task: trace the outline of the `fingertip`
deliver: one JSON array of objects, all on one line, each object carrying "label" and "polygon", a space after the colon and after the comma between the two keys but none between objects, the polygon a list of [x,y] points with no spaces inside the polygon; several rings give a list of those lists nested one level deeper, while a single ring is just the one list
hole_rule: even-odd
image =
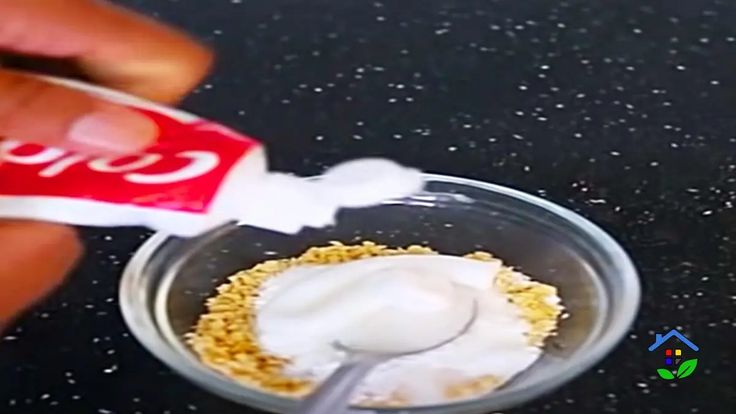
[{"label": "fingertip", "polygon": [[177,104],[206,78],[214,64],[214,53],[202,44],[181,40],[173,43],[167,55],[161,55],[159,59],[148,57],[139,61],[132,59],[122,63],[116,70],[111,70],[109,65],[98,71],[94,71],[96,78],[102,80],[103,84],[153,101],[169,105]]},{"label": "fingertip", "polygon": [[142,114],[130,109],[109,105],[101,105],[92,112],[82,115],[72,122],[66,134],[65,147],[70,150],[93,155],[116,155],[139,152],[150,146],[156,141],[159,131],[157,125],[149,118]]},{"label": "fingertip", "polygon": [[39,256],[58,257],[68,267],[72,265],[81,257],[83,250],[83,245],[75,228],[62,224],[49,222],[28,220],[1,220],[0,225],[0,241],[5,234],[16,240],[21,247],[25,246],[27,251],[39,251]]},{"label": "fingertip", "polygon": [[63,148],[92,156],[117,156],[140,152],[154,143],[158,136],[158,128],[154,121],[142,113],[135,110],[98,99],[84,92],[49,83],[44,80],[30,76],[0,69],[0,136],[8,136],[21,141]]},{"label": "fingertip", "polygon": [[82,244],[76,232],[73,228],[59,224],[22,220],[2,220],[0,224],[0,244],[4,260],[0,264],[0,323],[6,323],[26,309],[43,298],[60,285],[79,260],[83,252]]},{"label": "fingertip", "polygon": [[108,1],[36,1],[0,2],[0,12],[3,16],[4,25],[0,27],[0,48],[12,50],[20,53],[74,59],[88,77],[100,84],[159,102],[170,104],[178,102],[206,76],[213,63],[213,52],[205,45],[178,29],[166,25],[152,18],[138,14]]},{"label": "fingertip", "polygon": [[54,245],[63,257],[63,262],[67,264],[67,269],[72,266],[81,258],[83,251],[83,245],[76,229],[67,225],[57,223],[41,222],[35,222],[38,235],[43,234],[43,238],[50,247]]},{"label": "fingertip", "polygon": [[214,53],[207,45],[179,29],[163,24],[157,20],[134,13],[119,6],[108,3],[96,10],[96,16],[105,16],[106,26],[97,25],[92,32],[98,35],[89,40],[89,50],[75,57],[81,66],[90,77],[100,84],[154,101],[171,105],[178,103],[207,76],[214,63]]},{"label": "fingertip", "polygon": [[[155,77],[151,71],[150,83],[147,87],[144,82],[139,82],[138,90],[134,94],[145,97],[154,101],[170,105],[178,104],[182,100],[205,79],[210,72],[214,63],[215,56],[213,52],[201,44],[192,42],[181,47],[178,54],[172,53],[167,57],[168,61],[161,65],[162,72]],[[160,82],[159,79],[168,79],[168,82]]]}]

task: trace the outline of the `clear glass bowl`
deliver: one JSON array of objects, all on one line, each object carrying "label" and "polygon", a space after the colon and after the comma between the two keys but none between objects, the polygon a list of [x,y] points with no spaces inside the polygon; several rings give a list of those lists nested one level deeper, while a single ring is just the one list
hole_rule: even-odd
[{"label": "clear glass bowl", "polygon": [[287,413],[295,407],[295,401],[244,387],[203,365],[183,341],[183,335],[188,332],[204,309],[204,301],[228,275],[267,259],[297,255],[309,247],[335,240],[346,242],[369,240],[394,246],[426,244],[444,253],[462,254],[477,250],[489,251],[538,280],[557,286],[570,317],[561,321],[558,336],[548,339],[543,357],[529,369],[498,390],[480,398],[451,404],[393,409],[354,409],[350,412],[484,413],[517,405],[551,391],[582,373],[604,357],[624,336],[636,316],[640,300],[640,286],[636,270],[624,250],[605,232],[579,215],[545,200],[508,188],[472,180],[428,174],[427,192],[410,198],[393,200],[377,207],[342,211],[335,227],[305,230],[296,235],[285,235],[248,227],[226,227],[200,238],[185,240],[158,234],[149,239],[131,259],[121,280],[120,301],[124,317],[133,333],[150,351],[174,370],[198,385],[227,399],[272,412]]}]

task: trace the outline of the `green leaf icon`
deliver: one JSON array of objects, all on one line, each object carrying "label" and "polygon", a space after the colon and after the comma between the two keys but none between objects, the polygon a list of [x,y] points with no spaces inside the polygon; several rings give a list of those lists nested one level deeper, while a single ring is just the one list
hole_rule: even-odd
[{"label": "green leaf icon", "polygon": [[698,359],[690,359],[685,361],[680,365],[676,374],[677,378],[684,378],[690,376],[694,371],[697,365]]},{"label": "green leaf icon", "polygon": [[664,379],[669,380],[674,379],[675,377],[669,370],[659,368],[661,369],[657,369],[657,371],[660,377]]}]

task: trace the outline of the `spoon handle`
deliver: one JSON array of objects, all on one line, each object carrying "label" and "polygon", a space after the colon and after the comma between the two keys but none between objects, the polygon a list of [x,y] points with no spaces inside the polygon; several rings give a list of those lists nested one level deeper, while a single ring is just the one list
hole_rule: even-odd
[{"label": "spoon handle", "polygon": [[313,392],[303,400],[296,410],[294,414],[342,414],[348,409],[350,400],[355,389],[366,375],[377,365],[383,361],[383,358],[363,356],[348,359]]}]

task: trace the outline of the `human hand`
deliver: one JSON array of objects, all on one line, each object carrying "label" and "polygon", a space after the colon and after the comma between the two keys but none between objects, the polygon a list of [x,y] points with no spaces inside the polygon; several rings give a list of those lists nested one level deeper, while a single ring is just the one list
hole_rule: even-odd
[{"label": "human hand", "polygon": [[[0,0],[0,53],[39,56],[70,62],[93,82],[167,104],[176,103],[206,75],[211,63],[211,55],[209,51],[181,33],[148,19],[104,2],[93,0]],[[0,136],[64,148],[91,155],[119,155],[138,151],[148,146],[156,139],[157,127],[149,120],[130,110],[92,98],[84,93],[56,86],[24,73],[0,67]],[[82,249],[75,231],[63,225],[19,220],[0,220],[0,327],[58,285],[80,256]]]}]

